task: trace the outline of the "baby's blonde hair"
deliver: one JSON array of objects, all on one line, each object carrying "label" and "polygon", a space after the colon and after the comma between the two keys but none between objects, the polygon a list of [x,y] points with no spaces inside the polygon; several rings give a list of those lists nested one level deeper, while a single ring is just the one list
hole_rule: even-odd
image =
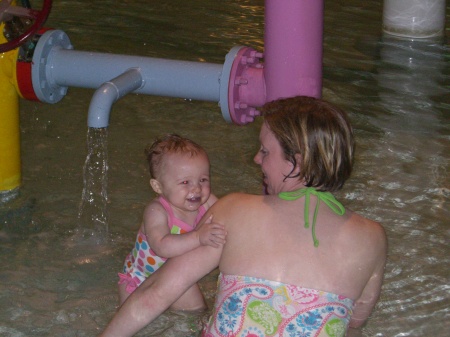
[{"label": "baby's blonde hair", "polygon": [[198,144],[191,140],[176,134],[168,134],[163,137],[157,139],[144,150],[148,161],[150,174],[152,178],[158,178],[162,162],[165,155],[171,153],[187,154],[193,157],[202,154],[206,155],[206,151]]}]

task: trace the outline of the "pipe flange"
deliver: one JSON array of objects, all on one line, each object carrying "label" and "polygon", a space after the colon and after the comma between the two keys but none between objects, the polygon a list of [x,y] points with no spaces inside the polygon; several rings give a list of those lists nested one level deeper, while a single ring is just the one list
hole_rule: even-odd
[{"label": "pipe flange", "polygon": [[42,102],[54,104],[58,102],[66,95],[68,87],[66,86],[61,86],[54,81],[51,76],[51,67],[47,67],[48,64],[51,64],[52,50],[57,49],[74,49],[67,34],[60,30],[49,30],[42,35],[39,40],[35,49],[32,62],[32,80],[33,88],[38,99]]},{"label": "pipe flange", "polygon": [[[220,94],[220,100],[219,104],[224,118],[227,122],[232,122],[239,125],[244,125],[254,121],[255,117],[260,114],[252,102],[246,101],[247,96],[242,94],[241,86],[248,86],[253,87],[250,89],[257,98],[253,100],[264,104],[264,82],[262,74],[263,64],[259,62],[263,55],[250,47],[237,46],[232,48],[226,56],[221,77]],[[257,76],[251,76],[254,80],[250,84],[248,75],[251,70],[260,70]]]}]

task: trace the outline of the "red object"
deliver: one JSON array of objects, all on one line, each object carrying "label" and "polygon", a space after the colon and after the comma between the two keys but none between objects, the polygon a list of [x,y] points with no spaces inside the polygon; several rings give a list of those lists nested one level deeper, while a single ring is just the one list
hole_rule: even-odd
[{"label": "red object", "polygon": [[[18,60],[16,64],[16,69],[17,85],[19,90],[22,97],[28,100],[36,101],[40,101],[35,92],[32,83],[32,68],[33,62],[22,61]],[[53,28],[44,27],[39,30],[36,36],[40,37],[44,33],[49,30],[52,30]]]},{"label": "red object", "polygon": [[39,100],[34,91],[32,83],[32,78],[31,73],[32,63],[28,62],[18,61],[16,67],[18,88],[22,97],[28,100],[39,101]]}]

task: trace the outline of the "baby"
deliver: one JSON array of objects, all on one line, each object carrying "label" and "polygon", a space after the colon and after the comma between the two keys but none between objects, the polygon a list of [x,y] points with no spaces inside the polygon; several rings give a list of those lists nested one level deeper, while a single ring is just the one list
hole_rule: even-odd
[{"label": "baby", "polygon": [[[143,220],[137,235],[135,246],[125,260],[123,274],[119,272],[119,291],[120,305],[124,302],[128,297],[148,276],[154,272],[169,258],[183,254],[202,245],[208,245],[215,247],[224,244],[226,234],[223,226],[209,221],[201,226],[195,227],[206,211],[217,199],[210,191],[210,164],[206,152],[202,147],[190,140],[173,134],[169,134],[163,138],[155,141],[146,151],[151,176],[150,185],[159,196],[149,203],[144,210]],[[174,310],[201,310],[207,307],[199,287],[196,283],[170,307]]]}]

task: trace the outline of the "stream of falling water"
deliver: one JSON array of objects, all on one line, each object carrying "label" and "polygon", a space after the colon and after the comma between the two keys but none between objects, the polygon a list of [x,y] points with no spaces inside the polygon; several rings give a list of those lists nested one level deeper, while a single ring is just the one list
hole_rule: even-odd
[{"label": "stream of falling water", "polygon": [[83,169],[83,187],[80,205],[78,214],[79,224],[78,233],[82,235],[85,239],[91,238],[98,243],[100,243],[105,240],[108,234],[108,217],[107,208],[108,196],[107,192],[108,178],[108,163],[107,128],[88,128],[87,137],[87,148],[88,152]]}]

